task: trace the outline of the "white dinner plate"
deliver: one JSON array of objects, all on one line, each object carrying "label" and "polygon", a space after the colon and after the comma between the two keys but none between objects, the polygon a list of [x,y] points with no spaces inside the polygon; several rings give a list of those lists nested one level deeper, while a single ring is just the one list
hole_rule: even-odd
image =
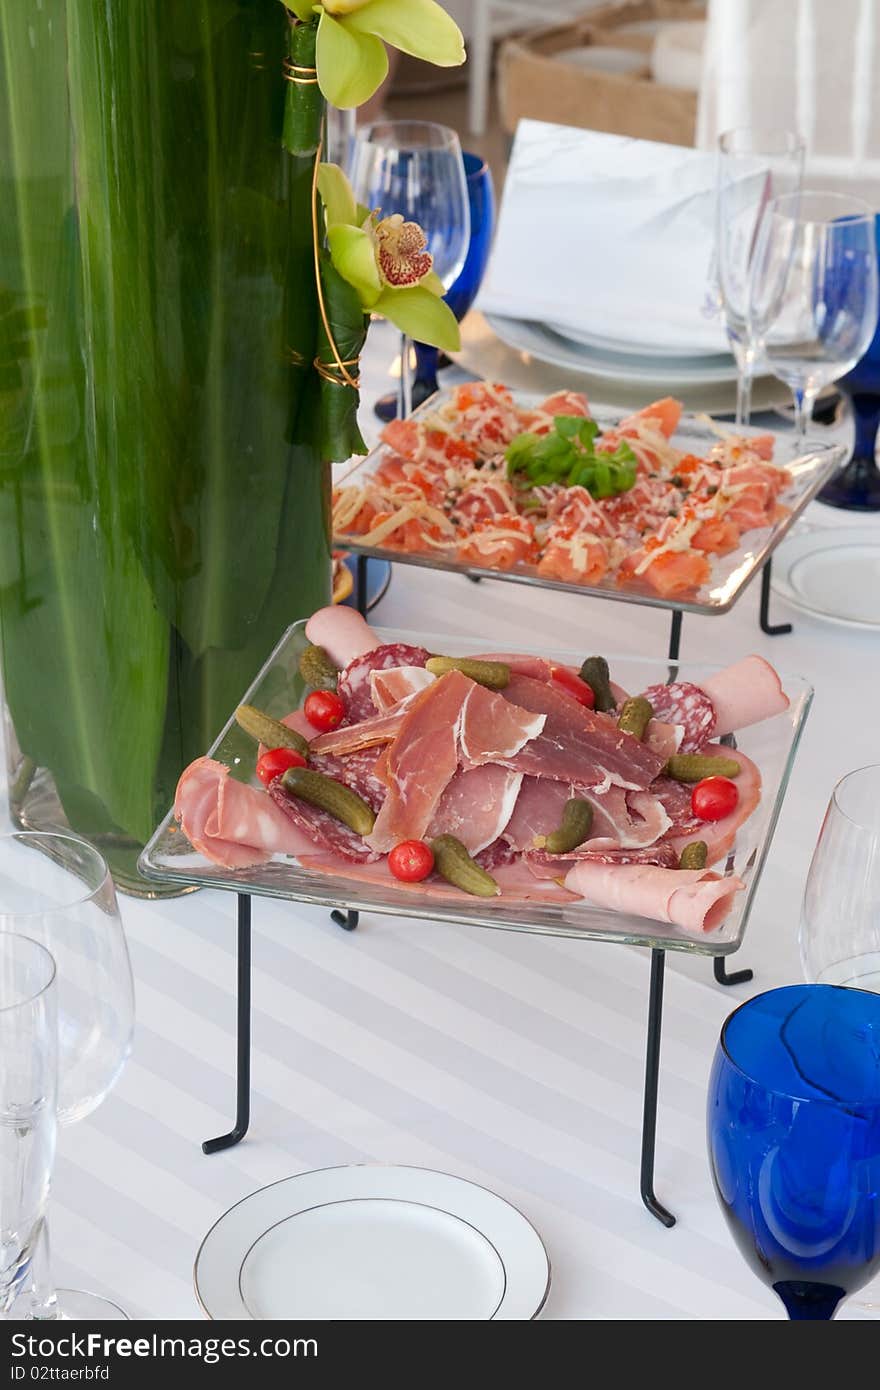
[{"label": "white dinner plate", "polygon": [[635,383],[661,383],[672,391],[731,382],[736,380],[736,368],[732,358],[719,365],[700,359],[658,358],[616,352],[575,342],[562,336],[547,325],[529,321],[486,314],[486,320],[499,338],[510,346],[555,366],[586,372],[597,378]]},{"label": "white dinner plate", "polygon": [[591,352],[612,353],[643,363],[649,361],[653,363],[670,361],[683,362],[689,366],[729,367],[733,359],[731,354],[714,350],[709,348],[696,350],[671,344],[663,346],[647,343],[638,345],[595,331],[572,327],[560,322],[547,321],[546,327],[570,343],[588,348]]},{"label": "white dinner plate", "polygon": [[874,524],[843,529],[814,529],[794,530],[779,546],[773,556],[772,587],[787,602],[811,615],[844,625],[864,629],[880,629],[880,517]]},{"label": "white dinner plate", "polygon": [[197,1296],[208,1318],[221,1320],[530,1320],[537,1316],[547,1296],[551,1274],[546,1250],[534,1227],[508,1202],[486,1189],[452,1175],[406,1166],[353,1165],[301,1173],[256,1191],[226,1212],[208,1233],[198,1253],[194,1269]]}]

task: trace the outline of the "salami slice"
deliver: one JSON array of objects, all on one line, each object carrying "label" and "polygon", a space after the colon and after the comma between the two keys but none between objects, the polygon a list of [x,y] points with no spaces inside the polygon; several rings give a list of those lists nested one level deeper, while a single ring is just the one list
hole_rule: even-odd
[{"label": "salami slice", "polygon": [[375,774],[374,769],[381,750],[376,746],[339,756],[331,754],[312,754],[310,761],[314,769],[339,781],[363,798],[376,813],[380,809],[388,789]]},{"label": "salami slice", "polygon": [[388,670],[403,666],[424,667],[430,656],[426,649],[401,643],[381,645],[354,658],[340,674],[337,689],[346,706],[346,724],[356,724],[378,713],[371,694],[370,673],[375,670]]},{"label": "salami slice", "polygon": [[654,684],[642,693],[650,703],[656,719],[669,724],[680,725],[685,731],[679,751],[683,753],[699,752],[711,738],[715,728],[716,718],[713,702],[701,688],[689,682],[673,682],[669,684]]},{"label": "salami slice", "polygon": [[350,862],[373,862],[382,857],[366,845],[362,837],[334,816],[323,810],[292,795],[282,786],[280,778],[276,778],[268,788],[269,795],[293,822],[310,837],[317,851],[329,851]]}]

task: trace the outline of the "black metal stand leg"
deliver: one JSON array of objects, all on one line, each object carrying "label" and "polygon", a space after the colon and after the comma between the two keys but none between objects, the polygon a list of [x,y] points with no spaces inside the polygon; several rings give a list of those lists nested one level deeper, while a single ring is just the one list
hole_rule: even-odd
[{"label": "black metal stand leg", "polygon": [[347,931],[352,931],[357,928],[359,920],[359,912],[351,909],[345,910],[335,909],[331,911],[330,915],[333,922]]},{"label": "black metal stand leg", "polygon": [[792,631],[791,623],[773,624],[769,622],[769,609],[772,566],[772,559],[768,558],[762,569],[760,603],[760,615],[759,619],[761,630],[768,635],[785,635]]},{"label": "black metal stand leg", "polygon": [[358,553],[356,561],[355,590],[355,602],[358,612],[366,618],[368,597],[367,592],[367,556]]},{"label": "black metal stand leg", "polygon": [[250,1110],[251,1022],[251,896],[241,892],[237,896],[237,1065],[236,1088],[236,1118],[232,1131],[202,1143],[202,1149],[206,1156],[232,1147],[243,1139],[248,1130]]},{"label": "black metal stand leg", "polygon": [[[681,610],[676,609],[672,611],[668,651],[668,658],[670,662],[677,661],[679,657],[683,614]],[[675,679],[676,671],[672,669],[670,675],[670,680]]]},{"label": "black metal stand leg", "polygon": [[642,1137],[640,1188],[642,1200],[649,1212],[665,1226],[671,1228],[677,1219],[659,1203],[654,1193],[654,1172],[660,1051],[665,951],[654,949],[651,955],[651,966]]},{"label": "black metal stand leg", "polygon": [[753,979],[753,972],[751,968],[747,968],[729,973],[726,967],[726,958],[722,956],[716,956],[713,961],[714,977],[717,983],[727,986],[731,986],[747,982]]}]

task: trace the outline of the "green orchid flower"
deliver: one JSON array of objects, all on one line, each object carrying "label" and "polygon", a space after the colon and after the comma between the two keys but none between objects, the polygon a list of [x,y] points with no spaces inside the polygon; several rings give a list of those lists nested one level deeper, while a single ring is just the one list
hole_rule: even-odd
[{"label": "green orchid flower", "polygon": [[335,106],[345,109],[360,106],[373,95],[387,75],[388,62],[385,44],[437,66],[458,66],[466,60],[463,38],[457,25],[436,0],[325,0],[320,4],[312,4],[310,0],[282,0],[287,9],[303,22],[316,13],[320,16],[317,41],[317,71],[320,90]]},{"label": "green orchid flower", "polygon": [[432,269],[433,261],[426,249],[426,237],[421,227],[397,214],[382,219],[358,203],[343,171],[334,164],[319,165],[318,186],[324,208],[327,246],[334,269],[356,290],[365,313],[382,314],[411,338],[450,352],[461,347],[458,323],[443,298],[444,284]]}]

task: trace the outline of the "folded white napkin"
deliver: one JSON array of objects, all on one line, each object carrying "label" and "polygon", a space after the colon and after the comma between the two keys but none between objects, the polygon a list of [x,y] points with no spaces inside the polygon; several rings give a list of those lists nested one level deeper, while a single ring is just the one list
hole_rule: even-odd
[{"label": "folded white napkin", "polygon": [[523,119],[518,126],[502,203],[493,253],[477,306],[485,312],[557,325],[614,340],[626,350],[665,350],[678,355],[726,351],[727,341],[720,318],[707,318],[705,308],[714,240],[716,160],[712,153]]}]

